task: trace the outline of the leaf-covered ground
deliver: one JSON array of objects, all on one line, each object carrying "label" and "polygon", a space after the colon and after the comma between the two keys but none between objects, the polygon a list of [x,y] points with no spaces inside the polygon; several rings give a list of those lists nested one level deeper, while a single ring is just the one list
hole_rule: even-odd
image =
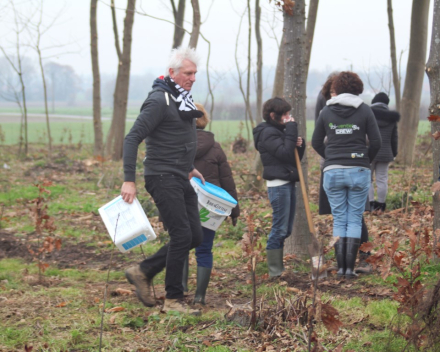
[{"label": "leaf-covered ground", "polygon": [[[115,249],[96,210],[118,194],[122,179],[122,164],[92,159],[89,146],[66,145],[56,147],[51,161],[47,160],[45,148],[34,146],[26,159],[18,159],[16,147],[0,147],[2,169],[0,177],[0,351],[98,351],[100,342],[101,312],[105,309],[102,333],[102,351],[307,351],[309,339],[315,351],[400,351],[408,344],[404,337],[395,335],[396,323],[410,325],[410,319],[397,319],[403,303],[395,299],[403,275],[383,257],[376,260],[376,273],[351,281],[339,281],[332,272],[313,289],[309,261],[290,255],[285,256],[286,274],[278,281],[269,281],[264,260],[256,266],[258,321],[255,329],[240,325],[233,312],[247,312],[252,298],[251,276],[248,267],[249,258],[242,251],[241,238],[248,230],[247,216],[253,213],[254,225],[261,228],[260,242],[264,249],[265,233],[270,231],[270,208],[265,191],[245,191],[244,182],[252,164],[253,152],[234,154],[230,145],[224,146],[235,174],[243,216],[235,228],[227,220],[217,233],[214,247],[215,265],[208,293],[206,306],[201,317],[194,317],[160,313],[160,306],[164,296],[163,272],[155,280],[157,307],[146,308],[140,304],[124,276],[124,269],[157,250],[168,238],[140,181],[138,187],[141,200],[158,235],[157,241],[127,254],[120,253]],[[411,247],[411,234],[432,234],[431,179],[432,162],[428,144],[419,141],[413,167],[406,170],[395,164],[390,169],[388,209],[384,214],[365,214],[374,254],[380,254],[388,244],[398,242],[398,253],[409,254]],[[326,245],[331,241],[332,216],[317,216],[318,190],[320,173],[316,154],[309,148],[309,194],[317,233]],[[56,227],[49,240],[46,229],[41,236],[35,225],[35,207],[39,189],[34,186],[48,181],[52,182],[44,195],[48,218]],[[420,281],[428,291],[439,279],[440,265],[433,261],[420,260]],[[195,288],[195,258],[191,253],[188,301],[192,299]],[[330,248],[326,256],[328,265],[332,266],[333,252]],[[140,153],[137,172],[141,181],[142,167]],[[402,265],[411,264],[409,257],[402,259]],[[40,278],[38,263],[44,272]],[[105,291],[107,296],[103,307]]]}]

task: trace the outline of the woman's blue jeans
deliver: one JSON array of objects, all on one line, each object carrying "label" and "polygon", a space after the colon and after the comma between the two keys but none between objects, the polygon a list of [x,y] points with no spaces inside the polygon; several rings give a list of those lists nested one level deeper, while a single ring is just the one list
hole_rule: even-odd
[{"label": "woman's blue jeans", "polygon": [[371,170],[361,167],[355,167],[353,168],[344,168],[332,169],[324,172],[324,181],[323,185],[331,207],[334,221],[333,228],[333,237],[343,237],[360,238],[362,226],[362,215],[365,209],[365,205],[371,181]]},{"label": "woman's blue jeans", "polygon": [[197,266],[201,267],[212,268],[213,266],[213,255],[212,251],[215,234],[216,232],[210,229],[202,227],[203,234],[203,238],[202,242],[195,250],[196,259],[197,263]]},{"label": "woman's blue jeans", "polygon": [[290,236],[292,231],[295,213],[296,199],[295,182],[288,182],[290,183],[275,187],[268,187],[268,195],[273,211],[273,215],[272,228],[267,241],[266,249],[269,250],[283,248],[285,239]]}]

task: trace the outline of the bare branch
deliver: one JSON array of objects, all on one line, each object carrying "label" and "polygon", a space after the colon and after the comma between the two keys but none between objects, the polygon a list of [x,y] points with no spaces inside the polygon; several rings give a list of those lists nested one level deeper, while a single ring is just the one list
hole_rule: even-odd
[{"label": "bare branch", "polygon": [[115,7],[114,0],[111,0],[111,10],[112,16],[113,28],[115,39],[115,47],[119,61],[120,63],[122,59],[122,55],[119,43],[119,39],[117,25]]}]

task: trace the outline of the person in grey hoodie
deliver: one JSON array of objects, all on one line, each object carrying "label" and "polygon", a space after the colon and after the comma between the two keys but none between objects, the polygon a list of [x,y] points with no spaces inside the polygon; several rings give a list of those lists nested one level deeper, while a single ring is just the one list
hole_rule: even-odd
[{"label": "person in grey hoodie", "polygon": [[386,207],[386,199],[388,188],[388,169],[390,162],[392,162],[397,155],[398,147],[398,133],[397,124],[400,120],[400,116],[399,112],[390,110],[388,106],[390,100],[386,93],[380,92],[373,97],[371,108],[377,121],[382,140],[382,146],[371,164],[371,174],[375,173],[377,190],[377,203],[374,199],[374,187],[373,178],[369,192],[370,209],[374,210],[379,210],[384,211]]},{"label": "person in grey hoodie", "polygon": [[[362,216],[369,191],[371,174],[370,164],[376,155],[381,145],[381,138],[377,124],[371,109],[357,96],[363,92],[363,84],[358,75],[352,72],[342,72],[333,80],[332,88],[337,95],[329,100],[318,117],[312,139],[312,146],[325,160],[323,165],[324,179],[324,188],[329,200],[333,216],[333,236],[338,239],[335,245],[335,251],[339,277],[353,278],[357,276],[354,271],[354,267],[360,243]],[[323,143],[326,136],[328,143]],[[367,136],[369,141],[369,146],[367,146]]]}]

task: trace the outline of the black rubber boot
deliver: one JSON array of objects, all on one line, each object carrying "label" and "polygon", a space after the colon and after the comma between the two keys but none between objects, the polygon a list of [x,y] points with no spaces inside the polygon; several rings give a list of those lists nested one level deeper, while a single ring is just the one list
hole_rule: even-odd
[{"label": "black rubber boot", "polygon": [[194,298],[194,304],[199,303],[203,305],[205,305],[205,298],[208,285],[210,281],[210,277],[212,269],[210,268],[197,266],[197,287],[196,292]]},{"label": "black rubber boot", "polygon": [[373,212],[375,210],[376,206],[376,201],[371,201],[369,202],[370,206],[370,210],[368,211]]},{"label": "black rubber boot", "polygon": [[335,254],[338,269],[337,273],[337,277],[339,278],[343,278],[345,274],[346,270],[346,260],[345,256],[346,250],[346,238],[344,237],[340,237],[338,241],[334,244]]},{"label": "black rubber boot", "polygon": [[189,258],[187,257],[184,262],[183,269],[182,281],[183,289],[184,292],[188,292],[188,285],[189,267]]},{"label": "black rubber boot", "polygon": [[376,210],[384,212],[386,208],[386,203],[381,203],[377,202],[376,205]]},{"label": "black rubber boot", "polygon": [[355,238],[347,237],[346,242],[346,258],[345,256],[346,266],[345,277],[348,279],[352,279],[357,277],[357,275],[354,270],[356,259],[360,244],[360,240],[359,238]]},{"label": "black rubber boot", "polygon": [[269,277],[272,278],[281,276],[284,270],[283,259],[283,248],[279,248],[281,249],[276,249],[266,250],[267,258],[267,263],[269,271]]}]

